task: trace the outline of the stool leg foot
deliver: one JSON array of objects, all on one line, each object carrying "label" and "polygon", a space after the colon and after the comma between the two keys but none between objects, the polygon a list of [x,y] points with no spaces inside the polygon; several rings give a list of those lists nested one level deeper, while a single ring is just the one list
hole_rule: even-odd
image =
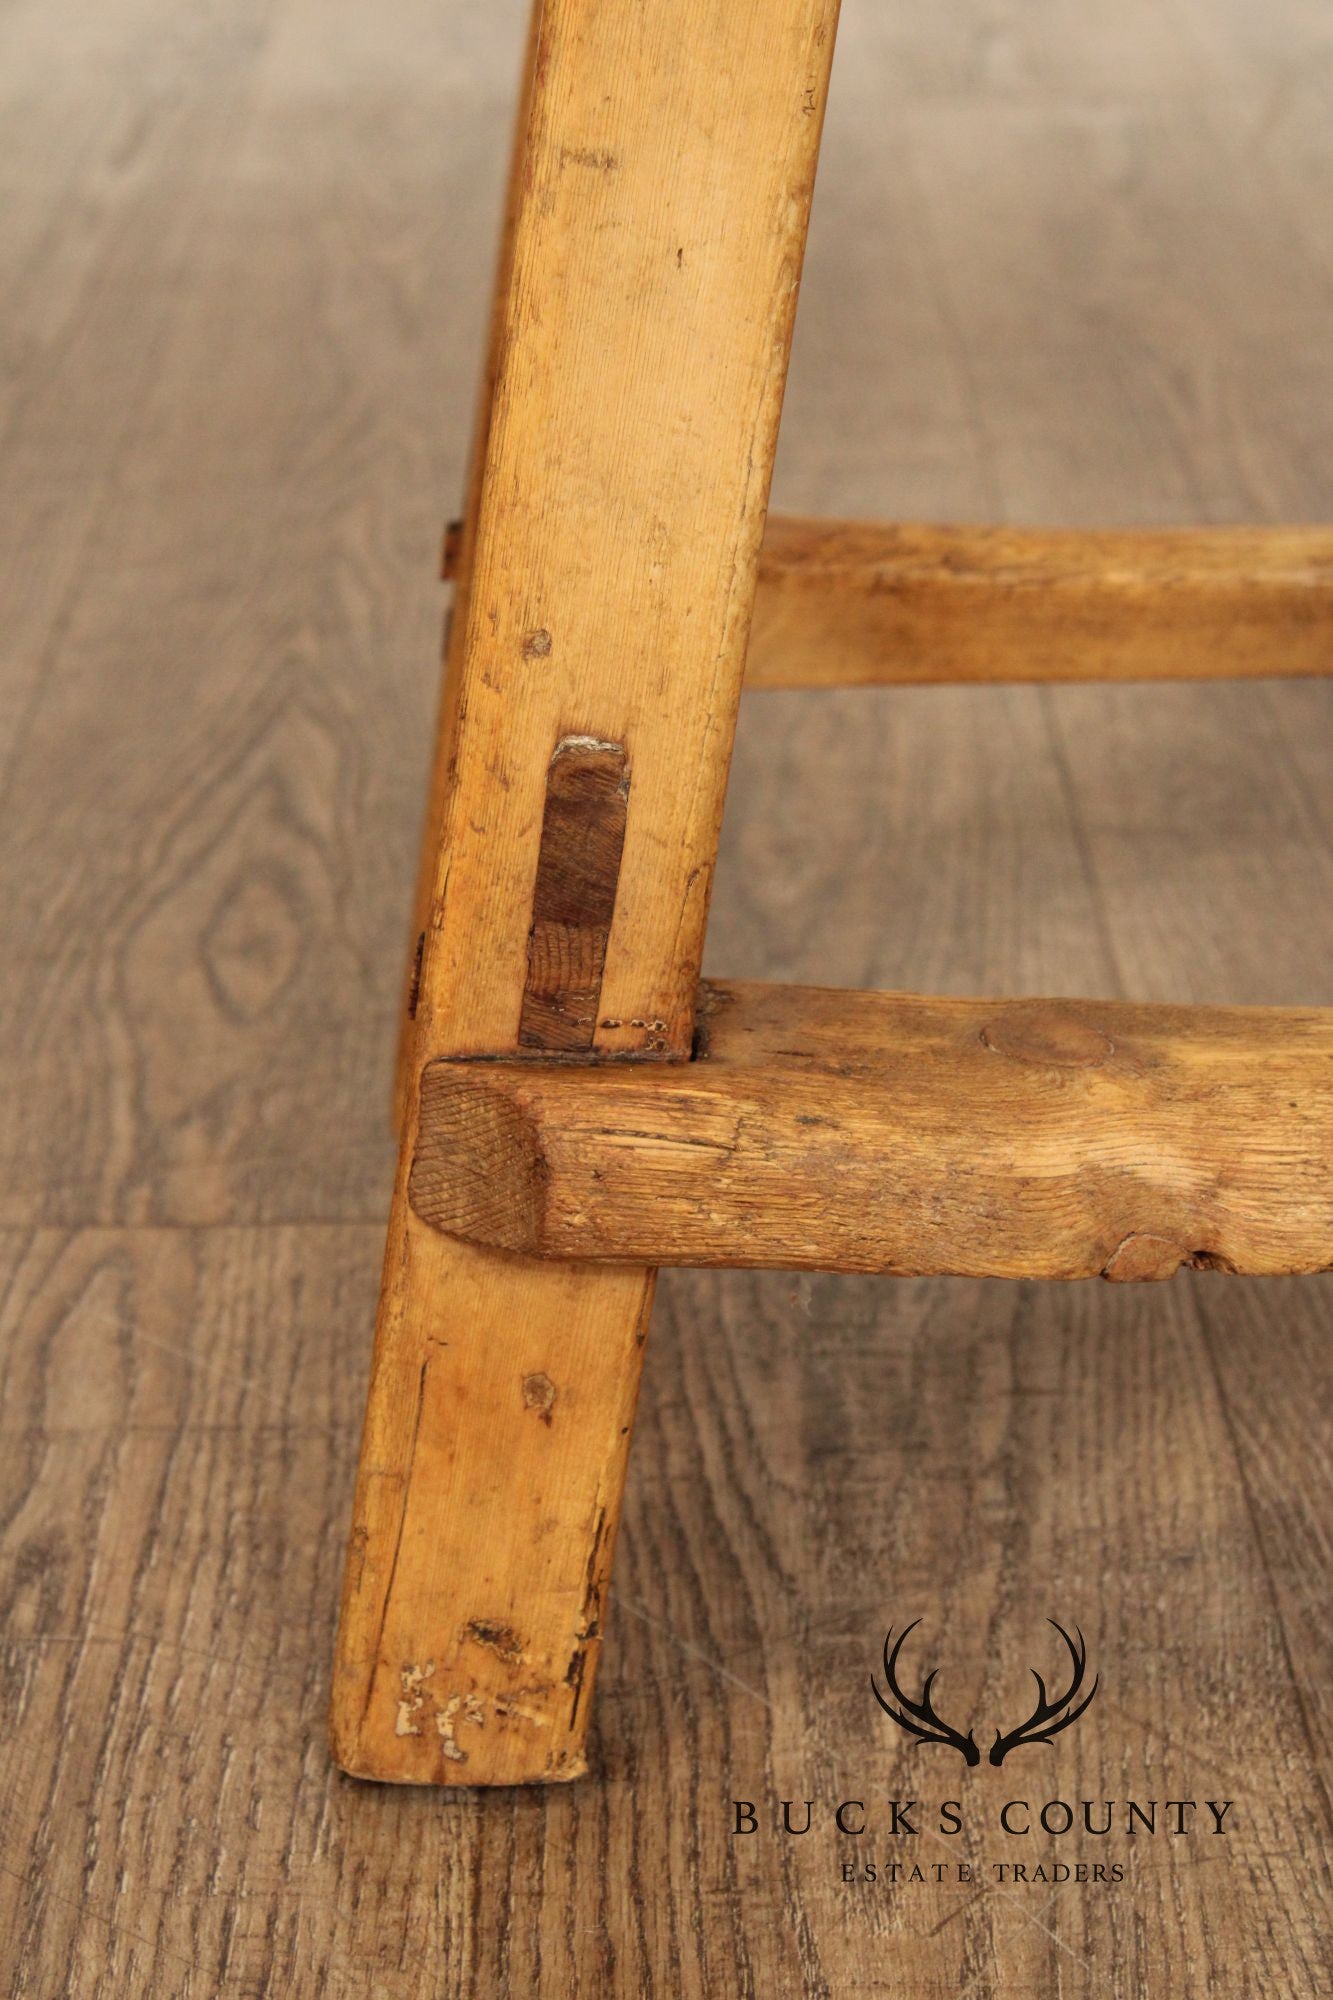
[{"label": "stool leg foot", "polygon": [[550,1266],[481,1251],[431,1232],[399,1202],[390,1234],[392,1273],[382,1302],[336,1661],[331,1724],[335,1759],[353,1775],[396,1782],[502,1784],[573,1778],[581,1772],[653,1280],[651,1272]]}]

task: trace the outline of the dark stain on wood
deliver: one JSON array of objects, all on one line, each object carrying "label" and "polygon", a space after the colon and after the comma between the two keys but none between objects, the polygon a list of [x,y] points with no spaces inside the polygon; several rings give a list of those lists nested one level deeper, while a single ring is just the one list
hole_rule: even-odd
[{"label": "dark stain on wood", "polygon": [[598,1511],[585,1574],[583,1601],[574,1648],[565,1673],[565,1683],[572,1690],[571,1726],[577,1715],[582,1697],[590,1647],[600,1637],[601,1624],[600,1613],[603,1578],[599,1564],[607,1523],[607,1509],[602,1505]]},{"label": "dark stain on wood", "polygon": [[550,763],[528,947],[527,976],[520,1018],[519,1043],[522,1048],[564,1052],[589,1052],[593,1048],[603,970],[622,857],[630,779],[625,746],[572,734],[558,742]]},{"label": "dark stain on wood", "polygon": [[510,1625],[499,1620],[471,1619],[464,1628],[464,1638],[493,1651],[507,1661],[515,1662],[524,1658],[525,1642],[519,1633]]},{"label": "dark stain on wood", "polygon": [[1028,1065],[1061,1069],[1100,1068],[1117,1052],[1115,1042],[1099,1022],[1097,1004],[1046,1000],[1021,1000],[1009,1002],[981,1030],[980,1040],[993,1052]]},{"label": "dark stain on wood", "polygon": [[544,1425],[550,1427],[553,1422],[553,1409],[556,1398],[555,1386],[544,1372],[539,1371],[527,1374],[522,1380],[522,1397],[525,1408],[533,1411]]},{"label": "dark stain on wood", "polygon": [[425,931],[418,934],[414,952],[409,984],[407,1011],[410,1019],[415,1019],[419,1004],[421,977],[424,953]]}]

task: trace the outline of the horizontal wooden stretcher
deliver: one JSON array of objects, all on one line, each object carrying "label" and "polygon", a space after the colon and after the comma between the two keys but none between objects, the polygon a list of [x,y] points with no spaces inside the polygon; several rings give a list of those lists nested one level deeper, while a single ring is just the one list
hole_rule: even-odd
[{"label": "horizontal wooden stretcher", "polygon": [[1310,1272],[1333,1266],[1333,1010],[1166,1006],[1082,1001],[968,1000],[746,984],[703,986],[697,1056],[687,1063],[531,1059],[437,1060],[425,1069],[409,1200],[428,1224],[483,1246],[532,1256],[632,1264],[751,1266],[1020,1278],[1163,1279],[1182,1265],[1255,1274]]}]

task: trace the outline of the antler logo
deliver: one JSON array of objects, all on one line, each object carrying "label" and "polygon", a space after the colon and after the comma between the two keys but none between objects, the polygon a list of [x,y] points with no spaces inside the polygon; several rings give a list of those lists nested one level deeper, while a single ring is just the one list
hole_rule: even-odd
[{"label": "antler logo", "polygon": [[[964,1735],[936,1713],[931,1696],[939,1669],[928,1670],[918,1699],[914,1700],[902,1689],[898,1679],[898,1660],[906,1639],[921,1621],[917,1619],[902,1630],[892,1648],[893,1628],[885,1635],[882,1664],[888,1693],[883,1693],[873,1673],[870,1682],[877,1702],[898,1726],[922,1743],[944,1745],[957,1751],[969,1767],[979,1764],[982,1758],[971,1728]],[[1098,1690],[1099,1676],[1095,1677],[1087,1693],[1079,1699],[1086,1671],[1086,1642],[1076,1625],[1077,1642],[1055,1619],[1047,1619],[1069,1650],[1071,1669],[1069,1685],[1063,1694],[1050,1699],[1043,1676],[1031,1668],[1039,1696],[1031,1715],[1010,1732],[996,1730],[988,1761],[997,1767],[1014,1748],[1048,1742],[1082,1715]]]}]

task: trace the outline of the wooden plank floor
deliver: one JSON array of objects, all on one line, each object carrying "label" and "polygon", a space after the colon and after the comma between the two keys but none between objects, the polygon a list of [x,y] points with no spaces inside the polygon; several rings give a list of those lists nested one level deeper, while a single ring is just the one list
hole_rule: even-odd
[{"label": "wooden plank floor", "polygon": [[[1332,1710],[1329,1279],[1254,1284],[1199,1276],[1148,1289],[668,1274],[653,1326],[587,1783],[544,1793],[440,1796],[355,1785],[331,1772],[323,1734],[332,1628],[393,1159],[385,1111],[435,680],[438,530],[459,493],[521,23],[517,2],[237,0],[223,10],[148,0],[10,0],[0,17],[0,266],[5,304],[0,419],[3,843],[0,847],[0,1318],[0,1991],[21,1996],[563,1994],[1065,1996],[1325,1995]],[[791,511],[1065,523],[1333,519],[1333,40],[1305,0],[846,2],[775,500]],[[929,989],[1292,1003],[1333,1000],[1333,702],[1324,684],[898,691],[746,698],[709,947],[715,974]],[[893,1733],[866,1688],[887,1623],[920,1615],[958,1715],[1019,1714],[1048,1615],[1079,1621],[1103,1683],[1085,1718],[1054,1745],[975,1772]],[[979,1823],[1009,1798],[1234,1800],[1225,1837],[1006,1838]],[[774,1834],[779,1799],[867,1800],[871,1837]],[[839,1870],[849,1858],[973,1861],[978,1880],[849,1887]],[[884,1838],[890,1798],[966,1798],[961,1837]],[[1117,1884],[996,1882],[992,1863],[1113,1858]],[[734,1797],[759,1803],[761,1832],[730,1837]]]}]

